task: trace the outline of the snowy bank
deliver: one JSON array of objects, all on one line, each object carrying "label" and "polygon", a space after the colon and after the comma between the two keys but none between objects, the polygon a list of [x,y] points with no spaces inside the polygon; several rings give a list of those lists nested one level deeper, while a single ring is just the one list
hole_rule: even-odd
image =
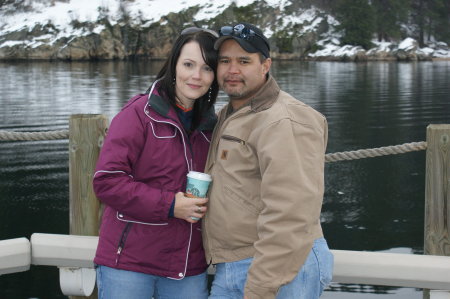
[{"label": "snowy bank", "polygon": [[212,3],[206,3],[201,0],[171,1],[169,6],[167,0],[135,0],[131,1],[109,0],[45,0],[35,1],[27,0],[22,8],[11,4],[0,7],[0,60],[20,59],[25,60],[87,60],[145,58],[152,59],[160,59],[166,56],[174,39],[181,30],[189,26],[200,26],[217,29],[226,24],[235,23],[247,18],[245,13],[252,17],[257,11],[259,24],[268,38],[272,49],[271,55],[275,59],[335,60],[344,61],[385,60],[411,60],[450,59],[450,51],[447,44],[436,42],[421,49],[413,38],[407,38],[398,43],[372,42],[375,46],[369,50],[340,43],[341,33],[336,30],[338,22],[334,17],[314,7],[302,8],[288,0],[268,0],[264,1],[244,0],[217,0]]}]

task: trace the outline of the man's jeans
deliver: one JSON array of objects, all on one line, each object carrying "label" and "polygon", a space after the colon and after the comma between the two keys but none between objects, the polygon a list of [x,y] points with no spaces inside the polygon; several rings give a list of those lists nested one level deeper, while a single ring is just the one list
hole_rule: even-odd
[{"label": "man's jeans", "polygon": [[181,280],[175,280],[163,277],[147,274],[111,268],[104,266],[97,266],[97,275],[98,299],[149,299],[153,298],[158,299],[208,299],[207,280],[207,272],[194,276],[187,276]]},{"label": "man's jeans", "polygon": [[[315,240],[313,247],[304,264],[295,278],[289,283],[281,287],[278,292],[276,299],[314,299],[319,298],[326,286],[331,282],[334,258],[328,247],[326,240],[323,238]],[[253,258],[249,258],[240,261],[216,264],[216,271],[209,299],[227,299],[231,298],[242,299],[248,271]]]}]

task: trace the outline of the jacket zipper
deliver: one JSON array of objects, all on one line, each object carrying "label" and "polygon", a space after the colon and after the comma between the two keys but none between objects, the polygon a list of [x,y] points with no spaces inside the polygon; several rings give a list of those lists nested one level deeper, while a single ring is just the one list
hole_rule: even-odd
[{"label": "jacket zipper", "polygon": [[[217,133],[217,134],[222,137],[219,137],[225,139],[230,136],[232,141],[236,141],[244,145],[245,145],[245,141],[242,140],[232,136],[226,135],[222,135],[222,133],[226,122],[228,126],[228,124],[231,120],[241,116],[249,114],[252,110],[247,111],[243,112],[242,111],[232,115],[227,118],[224,119],[220,126],[221,131],[217,130]],[[217,154],[218,148],[220,141],[217,141],[216,144],[211,143],[215,136],[212,136],[210,147],[213,147],[213,153],[212,158],[215,159]],[[204,231],[208,246],[211,252],[212,245],[211,244],[211,240],[210,235],[209,237],[206,229],[205,231]],[[210,254],[209,261],[206,262],[211,265],[213,258],[213,254]],[[206,227],[208,220],[208,216],[206,216],[203,220],[203,223]],[[215,163],[213,162],[208,168],[208,170],[211,170]],[[218,127],[215,128],[218,129],[220,128]]]},{"label": "jacket zipper", "polygon": [[[193,169],[193,163],[194,153],[193,151],[191,142],[190,137],[187,133],[182,124],[178,123],[177,120],[174,119],[170,117],[166,116],[166,118],[171,120],[175,122],[175,124],[173,124],[169,122],[168,123],[175,127],[180,131],[182,138],[186,140],[187,142],[188,148],[191,154],[191,158],[190,165],[188,161],[188,171],[194,170]],[[186,139],[185,137],[186,135]]]},{"label": "jacket zipper", "polygon": [[125,227],[121,235],[121,237],[118,246],[116,260],[115,262],[116,266],[117,266],[123,249],[125,245],[125,240],[126,242],[127,237],[132,225],[132,223],[128,222]]},{"label": "jacket zipper", "polygon": [[[183,139],[183,145],[185,149],[185,153],[187,151],[186,148],[186,143],[187,143],[191,156],[190,163],[186,159],[187,164],[188,172],[192,170],[193,170],[193,162],[194,154],[192,148],[191,140],[189,135],[187,133],[183,126],[180,124],[174,119],[166,116],[166,118],[173,121],[174,123],[169,122],[171,121],[167,121],[165,122],[173,126],[179,130],[181,134],[181,138]],[[186,271],[188,262],[188,258],[190,250],[190,245],[192,238],[192,222],[190,225],[191,234],[190,232],[189,243],[189,245],[187,251],[185,266],[184,272],[182,278],[179,279],[182,279],[185,275]],[[117,255],[118,253],[118,258],[120,257],[120,253],[122,249],[119,245]],[[117,266],[118,259],[116,260],[116,264]]]},{"label": "jacket zipper", "polygon": [[236,137],[229,135],[222,135],[221,138],[227,140],[240,143],[240,144],[245,145],[245,141]]}]

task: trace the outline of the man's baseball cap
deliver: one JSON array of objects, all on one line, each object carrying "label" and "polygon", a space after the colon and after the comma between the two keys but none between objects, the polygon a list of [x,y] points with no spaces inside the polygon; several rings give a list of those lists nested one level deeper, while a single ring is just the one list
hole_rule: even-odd
[{"label": "man's baseball cap", "polygon": [[234,26],[223,26],[219,31],[219,39],[215,43],[214,47],[217,51],[223,42],[229,39],[233,39],[238,42],[241,47],[246,51],[250,53],[254,53],[259,52],[267,58],[271,57],[270,56],[270,49],[269,42],[260,29],[253,25],[248,23],[240,23]]}]

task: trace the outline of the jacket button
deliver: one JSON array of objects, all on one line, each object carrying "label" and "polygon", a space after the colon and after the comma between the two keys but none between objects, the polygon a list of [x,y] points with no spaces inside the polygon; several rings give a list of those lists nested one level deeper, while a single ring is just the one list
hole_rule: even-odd
[{"label": "jacket button", "polygon": [[179,277],[183,277],[185,275],[183,273],[179,273],[178,275]]}]

